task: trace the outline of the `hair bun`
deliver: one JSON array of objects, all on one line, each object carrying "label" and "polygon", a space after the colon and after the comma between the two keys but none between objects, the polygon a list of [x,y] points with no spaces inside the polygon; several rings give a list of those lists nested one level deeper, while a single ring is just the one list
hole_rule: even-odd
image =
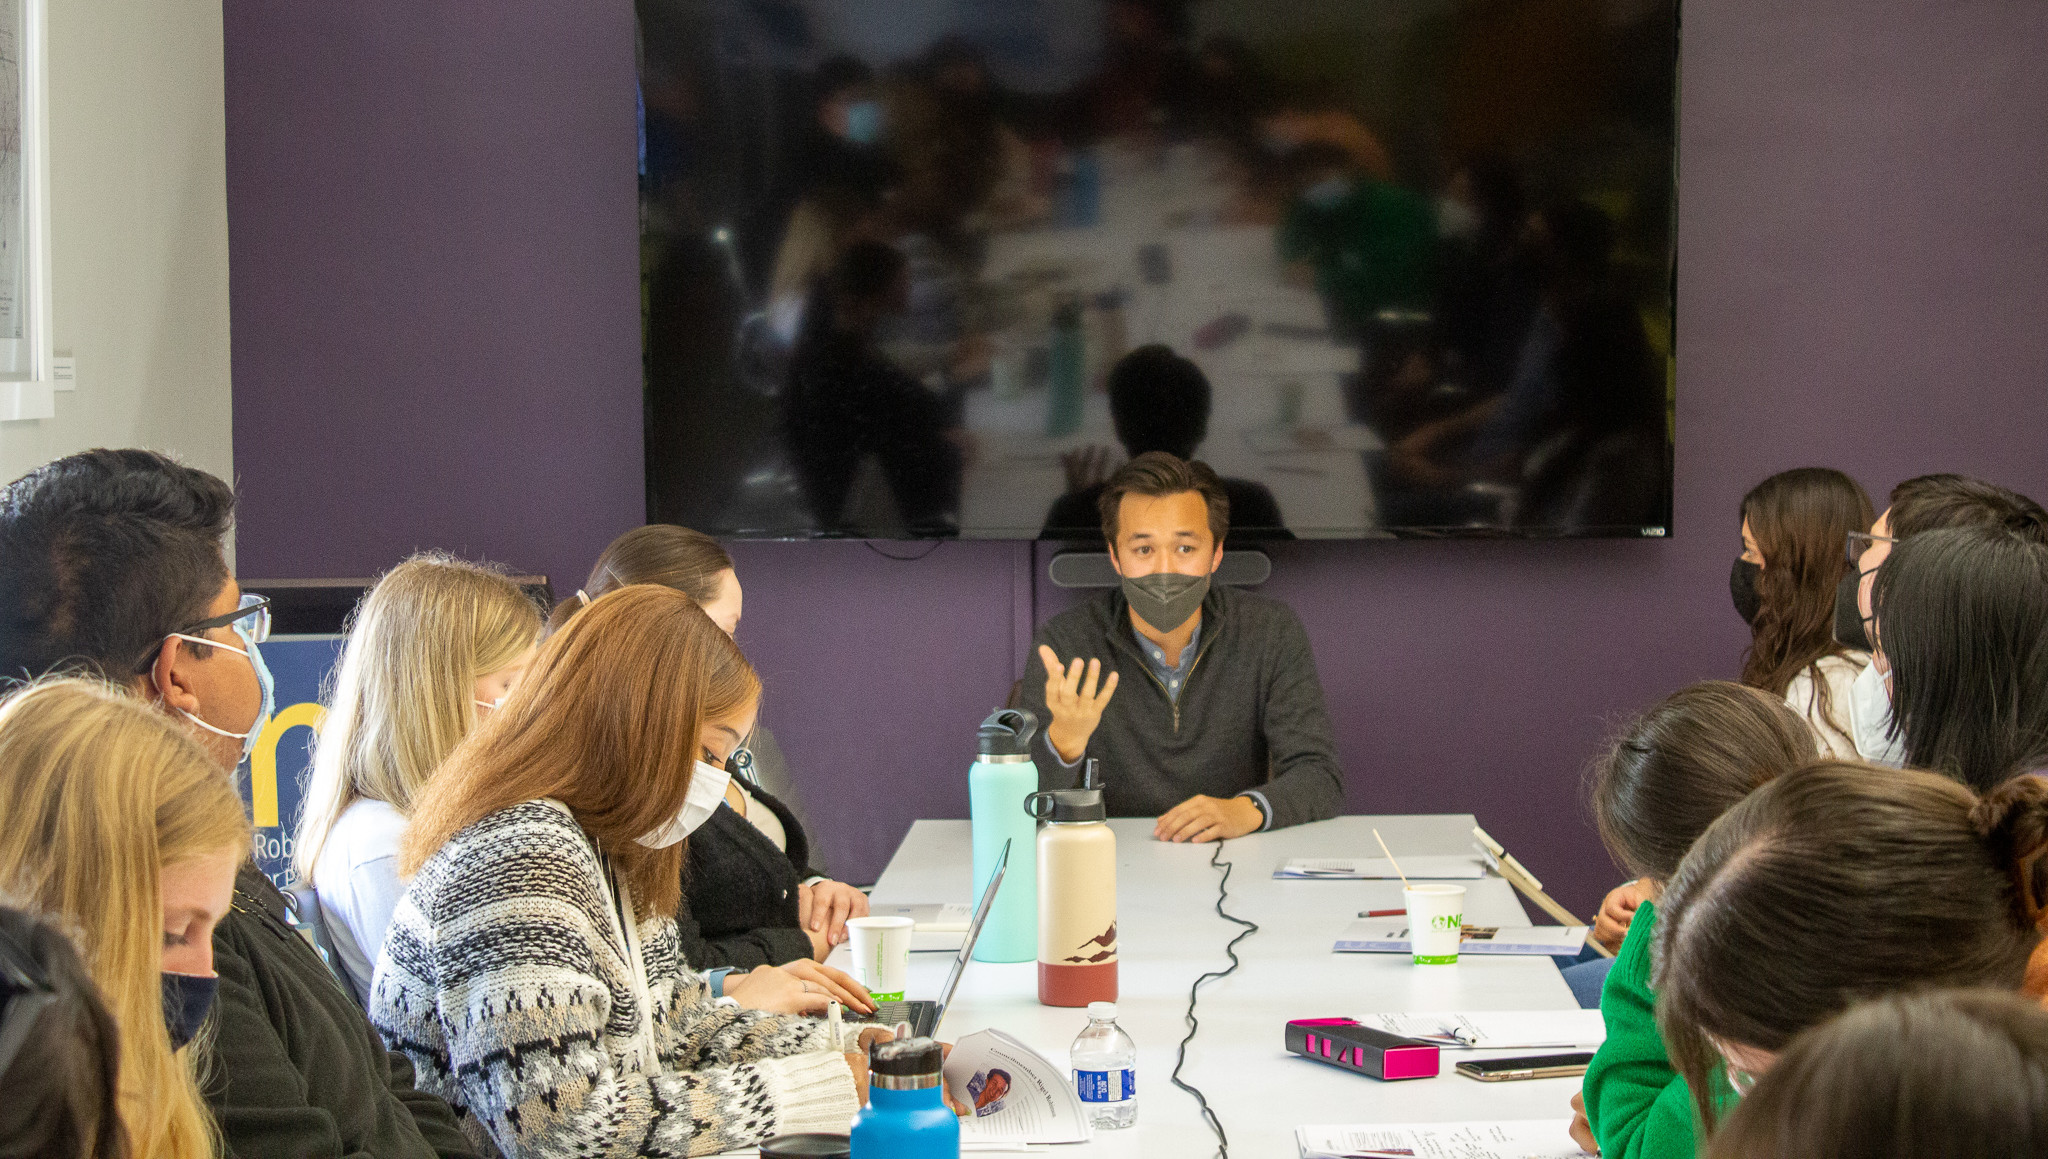
[{"label": "hair bun", "polygon": [[2027,927],[2039,927],[2044,915],[2044,891],[2040,880],[2043,858],[2048,856],[2048,776],[2029,774],[2012,778],[1985,794],[1972,809],[1971,819],[1996,863],[2009,872],[2015,889],[2017,915]]}]

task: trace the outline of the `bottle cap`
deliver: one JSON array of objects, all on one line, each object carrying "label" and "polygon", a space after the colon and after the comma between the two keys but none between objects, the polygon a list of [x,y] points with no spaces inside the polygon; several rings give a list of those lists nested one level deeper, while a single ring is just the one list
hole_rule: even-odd
[{"label": "bottle cap", "polygon": [[1116,1003],[1107,1001],[1097,1001],[1088,1003],[1087,1010],[1088,1017],[1092,1020],[1114,1020],[1117,1012]]},{"label": "bottle cap", "polygon": [[941,1073],[943,1057],[939,1043],[928,1037],[916,1037],[873,1044],[869,1051],[869,1067],[873,1075],[901,1078],[933,1077]]},{"label": "bottle cap", "polygon": [[1107,819],[1102,790],[1098,788],[1046,791],[1033,794],[1025,799],[1025,809],[1034,818],[1055,823],[1102,821]]},{"label": "bottle cap", "polygon": [[1037,731],[1038,723],[1034,714],[1025,709],[998,709],[984,720],[977,730],[977,753],[986,756],[1029,756],[1030,743]]}]

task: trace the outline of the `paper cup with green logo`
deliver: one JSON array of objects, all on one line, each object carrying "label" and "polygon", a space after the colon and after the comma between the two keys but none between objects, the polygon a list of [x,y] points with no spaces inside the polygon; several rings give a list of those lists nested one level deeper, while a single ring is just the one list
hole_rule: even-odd
[{"label": "paper cup with green logo", "polygon": [[868,916],[846,920],[853,977],[867,988],[875,1002],[901,1001],[905,993],[914,922],[912,918],[900,916]]},{"label": "paper cup with green logo", "polygon": [[1418,884],[1404,888],[1413,961],[1417,965],[1456,964],[1459,953],[1464,903],[1466,890],[1464,886],[1441,884]]}]

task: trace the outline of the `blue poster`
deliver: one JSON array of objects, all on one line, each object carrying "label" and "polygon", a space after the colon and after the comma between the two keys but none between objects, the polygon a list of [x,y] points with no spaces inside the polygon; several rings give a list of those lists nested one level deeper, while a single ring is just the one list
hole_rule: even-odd
[{"label": "blue poster", "polygon": [[310,771],[310,755],[314,736],[324,716],[321,695],[346,638],[340,635],[277,635],[260,645],[262,656],[274,679],[276,709],[238,779],[254,820],[254,855],[257,866],[281,888],[289,888],[294,876],[290,867],[302,796]]}]

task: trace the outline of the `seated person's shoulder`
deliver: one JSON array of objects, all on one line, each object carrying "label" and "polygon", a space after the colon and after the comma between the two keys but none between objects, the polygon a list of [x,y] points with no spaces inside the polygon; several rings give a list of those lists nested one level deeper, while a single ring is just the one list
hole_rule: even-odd
[{"label": "seated person's shoulder", "polygon": [[[567,862],[596,866],[596,855],[586,835],[566,807],[552,800],[536,800],[513,805],[486,815],[454,834],[443,847],[429,857],[418,878],[475,879],[510,874],[528,878],[553,876],[540,870],[541,864],[558,865]],[[435,887],[422,881],[420,888],[431,893]]]},{"label": "seated person's shoulder", "polygon": [[1051,644],[1057,649],[1061,643],[1094,645],[1113,623],[1117,592],[1116,588],[1107,588],[1089,594],[1073,607],[1050,618],[1037,631],[1038,642]]}]

